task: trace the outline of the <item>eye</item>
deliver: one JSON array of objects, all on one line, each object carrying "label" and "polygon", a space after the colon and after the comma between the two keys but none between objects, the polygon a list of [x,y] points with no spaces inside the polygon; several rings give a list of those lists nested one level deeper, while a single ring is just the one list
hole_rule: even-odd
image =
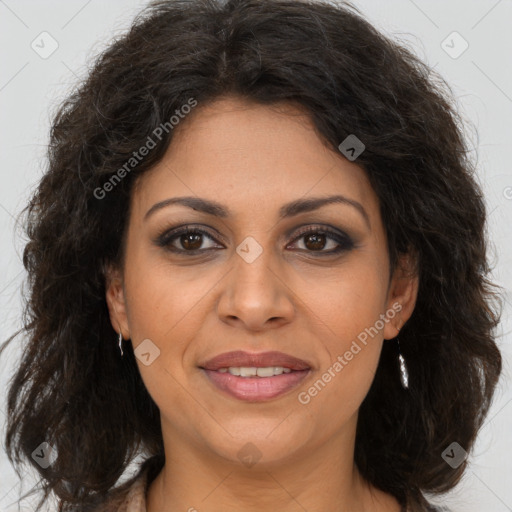
[{"label": "eye", "polygon": [[[155,244],[172,252],[177,253],[193,255],[213,250],[225,248],[218,244],[213,235],[206,231],[198,227],[187,225],[178,228],[166,231],[155,239]],[[291,245],[296,245],[300,240],[304,248],[299,248],[302,252],[317,253],[320,255],[330,255],[335,254],[352,249],[355,245],[353,241],[346,233],[326,227],[308,226],[298,231]],[[205,241],[210,241],[210,244],[205,246]]]},{"label": "eye", "polygon": [[173,252],[182,253],[186,252],[191,253],[205,252],[217,248],[222,248],[222,246],[210,246],[205,248],[203,244],[206,238],[215,243],[215,239],[207,231],[193,226],[184,226],[171,231],[166,231],[156,239],[156,244]]},{"label": "eye", "polygon": [[[326,227],[309,226],[299,231],[293,242],[303,241],[304,251],[309,252],[318,252],[326,255],[335,254],[352,249],[355,245],[352,239],[345,233]],[[325,249],[330,247],[330,251]]]}]

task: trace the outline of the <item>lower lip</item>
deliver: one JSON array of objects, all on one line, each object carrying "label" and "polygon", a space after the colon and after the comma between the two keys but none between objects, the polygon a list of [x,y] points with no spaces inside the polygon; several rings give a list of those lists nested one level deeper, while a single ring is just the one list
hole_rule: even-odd
[{"label": "lower lip", "polygon": [[233,375],[228,372],[222,373],[215,371],[203,369],[210,381],[219,389],[240,400],[256,402],[268,400],[283,395],[299,385],[305,378],[309,374],[310,370],[293,371],[270,377],[242,377]]}]

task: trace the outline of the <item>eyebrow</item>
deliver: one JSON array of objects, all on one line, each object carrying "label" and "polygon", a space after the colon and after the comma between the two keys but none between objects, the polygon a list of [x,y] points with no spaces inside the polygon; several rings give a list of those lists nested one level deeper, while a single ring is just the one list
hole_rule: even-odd
[{"label": "eyebrow", "polygon": [[[283,219],[295,216],[299,214],[316,210],[328,204],[343,204],[351,206],[357,210],[364,219],[368,227],[371,228],[369,216],[363,206],[359,202],[341,195],[332,195],[333,196],[307,198],[295,200],[282,206],[279,211],[279,218]],[[196,197],[187,196],[185,197],[177,197],[166,199],[155,204],[145,213],[144,220],[146,220],[157,211],[168,206],[176,204],[182,205],[201,212],[222,218],[226,218],[232,215],[230,209],[215,201]]]}]

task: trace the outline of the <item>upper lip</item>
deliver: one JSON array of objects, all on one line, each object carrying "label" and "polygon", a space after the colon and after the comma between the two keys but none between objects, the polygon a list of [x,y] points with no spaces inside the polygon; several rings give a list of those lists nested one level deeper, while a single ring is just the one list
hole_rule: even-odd
[{"label": "upper lip", "polygon": [[198,366],[202,368],[215,371],[221,368],[236,367],[269,367],[274,366],[288,368],[292,370],[303,370],[310,369],[311,365],[306,361],[284,353],[276,351],[272,351],[257,353],[253,353],[240,350],[220,354]]}]

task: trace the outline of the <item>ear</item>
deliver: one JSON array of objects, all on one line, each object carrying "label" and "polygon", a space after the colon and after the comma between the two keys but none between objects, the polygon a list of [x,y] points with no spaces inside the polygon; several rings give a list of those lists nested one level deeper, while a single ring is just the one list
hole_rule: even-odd
[{"label": "ear", "polygon": [[105,268],[106,300],[112,326],[117,333],[121,332],[124,339],[130,339],[130,334],[128,324],[126,303],[121,272],[118,268],[109,265]]},{"label": "ear", "polygon": [[393,273],[389,288],[387,300],[387,307],[386,311],[395,311],[395,316],[389,315],[390,321],[385,324],[384,333],[384,339],[391,339],[396,337],[403,326],[412,315],[416,302],[419,284],[418,267],[417,255],[414,251],[410,251],[400,256]]}]

